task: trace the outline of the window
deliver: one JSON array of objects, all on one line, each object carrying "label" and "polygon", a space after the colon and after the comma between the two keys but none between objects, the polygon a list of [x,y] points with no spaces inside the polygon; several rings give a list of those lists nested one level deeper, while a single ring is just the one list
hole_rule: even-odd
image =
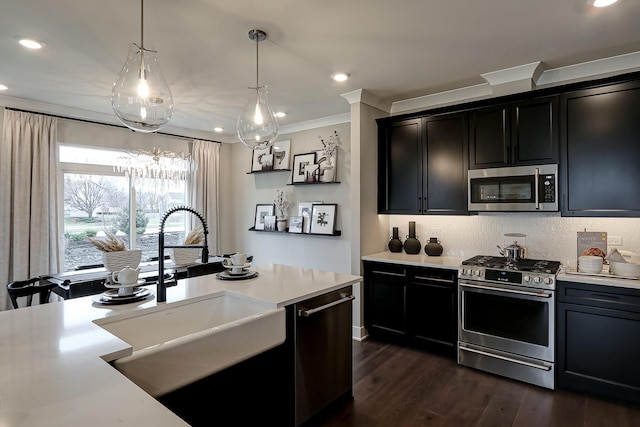
[{"label": "window", "polygon": [[[170,181],[148,178],[135,183],[123,173],[114,172],[114,166],[127,154],[123,151],[60,144],[60,164],[63,174],[64,208],[64,271],[68,271],[102,265],[102,254],[89,242],[88,238],[99,238],[111,232],[124,240],[129,248],[142,249],[142,261],[148,261],[158,257],[158,234],[160,221],[165,212],[172,207],[188,204],[188,188],[186,180]],[[165,244],[176,245],[182,242],[190,218],[181,211],[168,217],[165,227]]]}]

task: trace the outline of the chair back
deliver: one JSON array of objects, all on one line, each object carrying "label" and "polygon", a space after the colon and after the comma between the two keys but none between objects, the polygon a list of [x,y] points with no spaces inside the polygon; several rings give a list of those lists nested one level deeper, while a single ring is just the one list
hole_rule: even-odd
[{"label": "chair back", "polygon": [[22,281],[16,281],[12,282],[7,285],[7,290],[14,309],[19,308],[18,302],[18,298],[27,297],[26,306],[31,306],[32,304],[33,295],[39,294],[39,303],[41,304],[48,303],[53,288],[58,285],[46,281],[46,277],[37,277]]}]

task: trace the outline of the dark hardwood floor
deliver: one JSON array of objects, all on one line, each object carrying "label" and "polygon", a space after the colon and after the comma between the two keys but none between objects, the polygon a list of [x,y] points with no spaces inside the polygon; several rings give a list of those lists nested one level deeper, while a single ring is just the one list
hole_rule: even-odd
[{"label": "dark hardwood floor", "polygon": [[452,426],[459,427],[512,426],[519,427],[560,426],[564,427],[583,426],[587,427],[598,426],[626,427],[640,426],[640,407],[619,404],[564,390],[553,391],[460,366],[452,359],[417,350],[369,340],[354,342],[354,381],[353,386],[354,400],[335,405],[314,419],[310,426],[356,426],[360,427],[413,426]]}]

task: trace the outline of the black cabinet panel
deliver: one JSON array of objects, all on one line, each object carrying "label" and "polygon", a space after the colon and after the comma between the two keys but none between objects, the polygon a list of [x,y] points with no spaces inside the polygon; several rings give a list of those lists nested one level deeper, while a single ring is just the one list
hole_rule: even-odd
[{"label": "black cabinet panel", "polygon": [[508,166],[510,162],[509,151],[510,151],[508,106],[498,106],[472,111],[470,113],[470,137],[469,146],[470,168],[473,169]]},{"label": "black cabinet panel", "polygon": [[386,123],[379,128],[378,211],[386,213],[420,213],[422,206],[422,119],[412,119]]},{"label": "black cabinet panel", "polygon": [[512,112],[512,133],[513,157],[515,165],[525,165],[559,163],[559,128],[558,97],[552,97],[520,102],[513,105]]},{"label": "black cabinet panel", "polygon": [[640,182],[640,121],[637,116],[640,109],[640,86],[637,82],[575,92],[563,97],[565,116],[562,133],[563,177],[563,215],[574,216],[640,216],[640,192],[637,187]]},{"label": "black cabinet panel", "polygon": [[423,174],[425,180],[422,187],[426,189],[423,199],[424,213],[445,214],[468,214],[467,197],[467,130],[465,113],[456,115],[436,116],[425,119],[426,143],[424,150],[425,156],[423,163],[426,167]]},{"label": "black cabinet panel", "polygon": [[640,404],[640,370],[637,363],[640,358],[640,311],[640,291],[635,289],[617,288],[578,283],[558,282],[557,334],[558,372],[557,382],[558,386],[607,398]]},{"label": "black cabinet panel", "polygon": [[365,325],[371,338],[396,342],[437,352],[454,358],[457,339],[457,270],[411,267],[364,261],[364,284],[365,296],[364,301]]}]

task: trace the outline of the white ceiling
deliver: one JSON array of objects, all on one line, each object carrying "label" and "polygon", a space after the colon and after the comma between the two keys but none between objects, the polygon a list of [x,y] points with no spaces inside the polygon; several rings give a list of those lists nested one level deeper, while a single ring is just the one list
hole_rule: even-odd
[{"label": "white ceiling", "polygon": [[[225,138],[234,139],[236,118],[247,97],[247,87],[255,84],[255,45],[246,35],[252,27],[267,31],[269,40],[260,44],[260,84],[268,84],[273,109],[289,114],[280,121],[282,126],[350,112],[348,103],[339,95],[362,88],[388,102],[485,82],[480,74],[541,61],[545,70],[640,51],[640,0],[622,0],[608,9],[593,9],[586,0],[277,0],[146,0],[145,5],[145,47],[159,50],[159,62],[172,91],[175,105],[172,126],[209,132],[216,126],[225,127]],[[140,42],[140,3],[135,0],[0,0],[0,82],[10,87],[1,97],[22,99],[112,115],[110,103],[111,85],[124,63],[130,42]],[[32,36],[46,42],[46,48],[39,51],[24,50],[13,39],[14,35]],[[336,70],[347,70],[353,78],[343,84],[332,81],[329,75]]]}]

